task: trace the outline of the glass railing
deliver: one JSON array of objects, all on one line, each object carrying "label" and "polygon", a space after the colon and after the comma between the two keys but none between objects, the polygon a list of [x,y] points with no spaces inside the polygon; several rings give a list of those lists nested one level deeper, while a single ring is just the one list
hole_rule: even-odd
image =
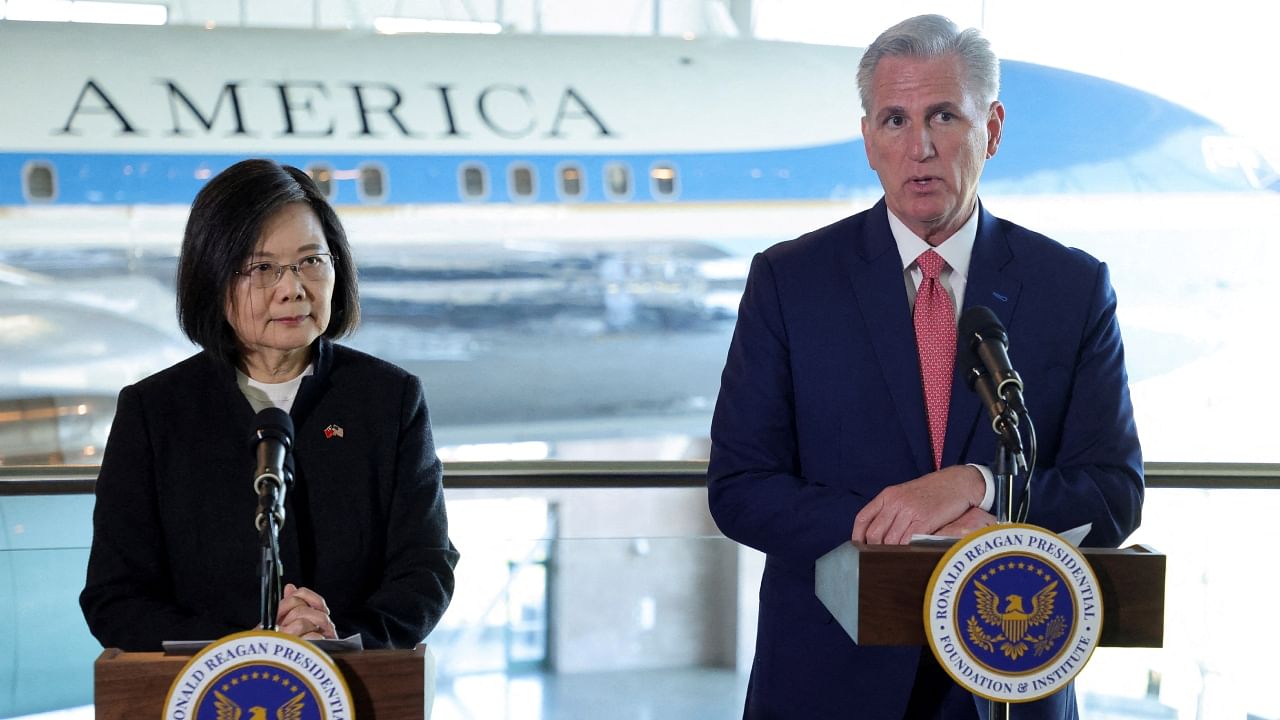
[{"label": "glass railing", "polygon": [[102,649],[87,629],[77,601],[83,584],[92,532],[91,519],[94,498],[90,495],[38,495],[0,496],[0,669],[0,717],[24,714],[91,704],[93,695],[93,662]]},{"label": "glass railing", "polygon": [[1095,653],[1079,682],[1083,704],[1083,717],[1215,719],[1234,718],[1258,720],[1280,718],[1280,688],[1275,683],[1276,649],[1280,647],[1280,627],[1272,620],[1274,599],[1280,596],[1280,574],[1275,573],[1275,551],[1280,545],[1280,489],[1177,489],[1149,489],[1143,513],[1143,525],[1125,544],[1146,543],[1166,555],[1164,646],[1158,649],[1102,648]]},{"label": "glass railing", "polygon": [[[751,658],[762,556],[719,535],[708,514],[697,472],[687,465],[627,467],[531,465],[506,472],[465,466],[452,473],[447,491],[452,537],[462,553],[453,604],[429,640],[437,662],[435,719],[680,718],[703,720],[739,717]],[[1083,718],[1280,718],[1280,689],[1270,682],[1280,631],[1269,619],[1271,599],[1280,595],[1272,551],[1279,543],[1280,492],[1276,468],[1268,466],[1245,472],[1222,471],[1210,483],[1203,472],[1155,471],[1142,526],[1128,543],[1146,543],[1167,556],[1165,643],[1162,649],[1100,649],[1077,682]],[[90,535],[92,473],[63,472],[57,481],[47,469],[41,478],[0,477],[0,718],[54,711],[60,717],[92,717],[92,664],[101,649],[86,630],[78,605]],[[51,486],[62,494],[38,494]]]}]

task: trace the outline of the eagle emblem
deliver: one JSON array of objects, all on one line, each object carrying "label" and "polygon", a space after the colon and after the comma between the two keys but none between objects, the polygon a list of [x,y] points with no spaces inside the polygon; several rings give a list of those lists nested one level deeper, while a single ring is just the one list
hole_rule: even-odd
[{"label": "eagle emblem", "polygon": [[[250,707],[248,720],[300,720],[306,697],[305,693],[298,693],[275,710],[275,719],[267,718],[267,708],[259,705]],[[239,704],[235,702],[218,690],[214,690],[216,715],[216,720],[241,720],[243,712]]]},{"label": "eagle emblem", "polygon": [[[1005,597],[1004,609],[1000,610],[1000,596],[975,578],[977,617],[971,615],[967,623],[967,631],[970,641],[989,652],[994,652],[994,645],[999,642],[1002,653],[1011,660],[1016,660],[1030,650],[1038,657],[1051,649],[1054,641],[1065,633],[1066,621],[1062,615],[1054,615],[1054,607],[1059,581],[1054,580],[1036,593],[1031,599],[1030,611],[1025,608],[1023,595],[1010,594]],[[999,631],[994,635],[986,634],[986,627],[994,627]],[[1037,635],[1030,632],[1043,626],[1042,634]]]}]

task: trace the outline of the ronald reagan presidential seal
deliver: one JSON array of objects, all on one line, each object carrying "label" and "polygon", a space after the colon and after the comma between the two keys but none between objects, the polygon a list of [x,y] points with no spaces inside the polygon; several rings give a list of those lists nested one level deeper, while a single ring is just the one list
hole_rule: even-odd
[{"label": "ronald reagan presidential seal", "polygon": [[1102,603],[1098,580],[1082,554],[1065,540],[1041,527],[1007,522],[983,528],[959,540],[939,561],[927,586],[924,611],[925,628],[932,652],[946,672],[959,684],[982,698],[1018,704],[1038,699],[1063,688],[1082,669],[1098,643],[1102,626]]},{"label": "ronald reagan presidential seal", "polygon": [[297,637],[273,631],[257,630],[232,634],[212,643],[193,656],[172,683],[165,704],[164,719],[171,720],[354,720],[354,708],[349,688],[332,660],[312,644]]}]

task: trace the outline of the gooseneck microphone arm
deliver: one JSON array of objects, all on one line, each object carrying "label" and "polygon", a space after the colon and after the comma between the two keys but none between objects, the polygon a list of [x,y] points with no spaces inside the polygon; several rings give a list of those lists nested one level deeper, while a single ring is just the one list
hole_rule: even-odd
[{"label": "gooseneck microphone arm", "polygon": [[999,438],[1003,446],[1013,454],[1019,469],[1025,470],[1026,466],[1021,437],[1019,431],[1020,413],[1001,397],[989,374],[980,365],[970,368],[966,376],[966,380],[969,386],[981,399],[991,418],[992,429]]},{"label": "gooseneck microphone arm", "polygon": [[289,415],[279,408],[270,407],[260,411],[254,420],[254,429],[251,440],[256,459],[253,486],[258,498],[255,525],[259,535],[260,549],[260,624],[263,629],[275,631],[277,612],[283,589],[282,579],[283,571],[279,548],[279,532],[285,521],[285,495],[292,482],[292,454],[293,424]]},{"label": "gooseneck microphone arm", "polygon": [[[988,307],[976,306],[966,310],[961,317],[958,330],[959,356],[967,368],[965,376],[968,386],[979,395],[991,418],[993,430],[998,437],[997,456],[993,464],[996,496],[993,509],[999,522],[1025,521],[1030,505],[1030,481],[1035,469],[1036,443],[1034,426],[1024,400],[1022,379],[1013,369],[1007,353],[1008,341],[1004,326]],[[1021,503],[1016,512],[1013,507],[1013,480],[1020,471],[1027,474]],[[1025,447],[1020,429],[1024,427],[1029,441]]]}]

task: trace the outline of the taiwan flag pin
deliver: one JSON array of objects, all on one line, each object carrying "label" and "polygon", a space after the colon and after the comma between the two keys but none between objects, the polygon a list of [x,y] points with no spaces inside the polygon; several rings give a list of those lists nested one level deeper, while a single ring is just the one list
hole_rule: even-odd
[{"label": "taiwan flag pin", "polygon": [[331,424],[324,429],[324,434],[327,440],[335,437],[342,438],[344,435],[344,431],[342,427],[336,424]]}]

